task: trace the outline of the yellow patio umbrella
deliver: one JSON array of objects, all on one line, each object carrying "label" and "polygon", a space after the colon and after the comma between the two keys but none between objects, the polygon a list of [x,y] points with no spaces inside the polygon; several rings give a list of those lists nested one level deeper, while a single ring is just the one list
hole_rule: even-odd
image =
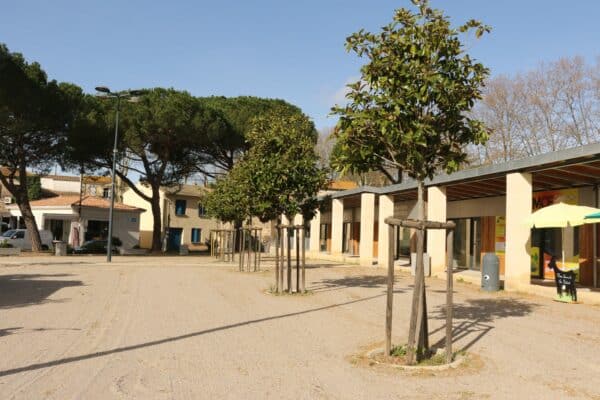
[{"label": "yellow patio umbrella", "polygon": [[[600,213],[600,209],[586,206],[572,205],[560,202],[540,209],[531,214],[525,221],[527,225],[533,228],[560,228],[580,226],[586,223],[598,222],[598,220],[586,219],[585,217],[595,213]],[[565,266],[564,257],[564,228],[561,233],[562,247],[562,265]]]}]

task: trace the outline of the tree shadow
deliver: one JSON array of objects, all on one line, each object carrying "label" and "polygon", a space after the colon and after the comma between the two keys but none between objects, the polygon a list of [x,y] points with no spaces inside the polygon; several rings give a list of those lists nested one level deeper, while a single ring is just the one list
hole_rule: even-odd
[{"label": "tree shadow", "polygon": [[[386,288],[387,284],[387,276],[379,275],[360,275],[356,276],[347,276],[343,278],[329,279],[323,279],[307,289],[313,292],[322,292],[353,287],[370,288]],[[393,293],[402,293],[403,289],[395,289]],[[397,283],[400,277],[394,276],[394,282]]]},{"label": "tree shadow", "polygon": [[331,263],[329,264],[306,264],[305,268],[308,269],[328,268],[340,267],[342,265]]},{"label": "tree shadow", "polygon": [[0,329],[0,337],[7,336],[12,334],[21,329],[23,328],[21,327],[13,327],[11,328],[6,328]]},{"label": "tree shadow", "polygon": [[72,275],[66,274],[15,274],[13,275],[4,275],[0,276],[0,309],[14,308],[40,304],[49,302],[48,297],[62,288],[76,286],[83,286],[82,282],[78,280],[65,280],[43,279],[48,278],[67,277]]},{"label": "tree shadow", "polygon": [[271,316],[239,322],[180,335],[133,345],[121,347],[93,353],[63,358],[51,361],[32,364],[25,366],[0,371],[0,377],[16,374],[27,371],[37,370],[75,362],[107,356],[135,350],[183,340],[208,334],[259,323],[313,313],[353,304],[367,301],[382,297],[384,293],[372,296],[366,297],[341,303],[337,303],[315,308],[284,314]]},{"label": "tree shadow", "polygon": [[[463,339],[468,340],[460,350],[467,350],[480,340],[495,327],[491,324],[498,319],[513,317],[524,317],[530,314],[539,304],[527,302],[516,299],[469,299],[464,303],[457,303],[453,305],[453,317],[452,340],[453,344]],[[446,320],[446,305],[444,304],[435,309],[430,317],[433,319],[442,320]],[[445,337],[431,346],[435,348],[443,346],[445,342]],[[446,323],[440,327],[434,330],[429,332],[430,335],[446,329]]]},{"label": "tree shadow", "polygon": [[0,329],[0,337],[9,335],[14,334],[21,334],[29,332],[38,333],[36,332],[59,331],[80,331],[83,329],[77,328],[44,328],[46,327],[37,328],[11,327],[13,328],[6,328]]}]

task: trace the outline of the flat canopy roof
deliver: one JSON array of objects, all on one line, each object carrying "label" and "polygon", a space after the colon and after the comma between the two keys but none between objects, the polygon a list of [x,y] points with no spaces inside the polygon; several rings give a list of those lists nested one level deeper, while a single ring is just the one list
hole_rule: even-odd
[{"label": "flat canopy roof", "polygon": [[[448,201],[495,196],[502,196],[506,194],[506,175],[515,172],[526,172],[532,174],[533,191],[542,191],[595,185],[600,183],[600,144],[592,144],[579,147],[572,148],[507,162],[458,171],[452,174],[441,174],[425,182],[425,187],[436,186],[445,186]],[[379,188],[374,193],[393,195],[396,201],[417,199],[417,183],[413,180],[408,180],[402,183]],[[350,191],[339,192],[336,197],[342,197],[358,194]]]}]

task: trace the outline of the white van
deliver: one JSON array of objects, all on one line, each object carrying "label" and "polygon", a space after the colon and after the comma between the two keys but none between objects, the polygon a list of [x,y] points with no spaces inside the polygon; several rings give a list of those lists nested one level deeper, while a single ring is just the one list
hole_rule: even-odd
[{"label": "white van", "polygon": [[[21,248],[23,250],[31,250],[32,246],[29,231],[25,229],[10,229],[2,234],[0,238],[0,242],[5,241],[15,247]],[[42,249],[47,250],[52,248],[53,239],[52,234],[49,230],[41,230],[39,231],[42,244]]]}]

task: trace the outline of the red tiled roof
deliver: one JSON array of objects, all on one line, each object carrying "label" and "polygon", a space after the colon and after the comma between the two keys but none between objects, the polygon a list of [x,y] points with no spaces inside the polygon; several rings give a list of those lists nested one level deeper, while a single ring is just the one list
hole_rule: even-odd
[{"label": "red tiled roof", "polygon": [[84,176],[83,178],[83,182],[87,184],[95,183],[98,184],[110,184],[111,182],[111,177],[109,176]]},{"label": "red tiled roof", "polygon": [[358,186],[355,182],[349,181],[332,181],[328,183],[327,189],[332,190],[347,190],[357,188]]},{"label": "red tiled roof", "polygon": [[77,182],[81,179],[80,178],[79,176],[56,175],[46,175],[41,177],[46,178],[58,181],[66,181]]},{"label": "red tiled roof", "polygon": [[[34,207],[69,206],[79,206],[79,195],[58,195],[60,196],[45,198],[29,202],[31,206]],[[81,204],[83,207],[102,208],[108,209],[110,207],[110,203],[109,199],[99,197],[85,196],[82,200]],[[116,210],[131,211],[146,211],[143,209],[121,203],[115,202],[114,207]]]}]

